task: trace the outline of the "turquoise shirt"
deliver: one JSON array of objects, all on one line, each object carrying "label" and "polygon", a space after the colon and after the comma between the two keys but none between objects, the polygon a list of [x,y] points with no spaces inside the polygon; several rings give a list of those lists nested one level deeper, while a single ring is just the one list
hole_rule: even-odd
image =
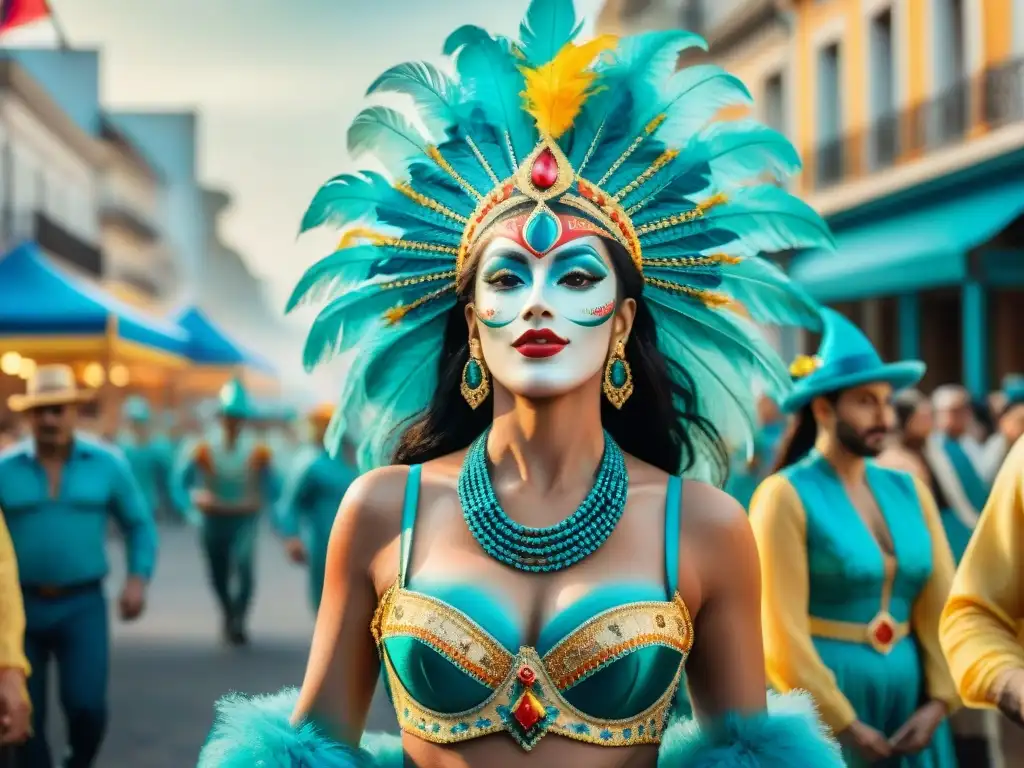
[{"label": "turquoise shirt", "polygon": [[51,586],[75,585],[101,579],[107,575],[109,568],[106,553],[108,516],[112,516],[126,538],[128,573],[148,580],[154,571],[157,549],[157,531],[151,512],[122,452],[114,446],[80,433],[75,436],[70,456],[64,468],[60,487],[55,497],[50,497],[47,474],[36,458],[34,440],[22,441],[0,455],[0,501],[14,544],[22,583]]},{"label": "turquoise shirt", "polygon": [[118,445],[122,450],[143,493],[152,510],[156,510],[167,495],[174,450],[169,440],[158,436],[153,436],[141,443],[136,436],[127,430],[119,436]]},{"label": "turquoise shirt", "polygon": [[[190,516],[195,520],[196,513],[191,504],[190,493],[194,489],[207,488],[218,498],[230,503],[242,501],[256,491],[267,505],[271,505],[280,493],[280,481],[271,462],[254,478],[250,466],[254,452],[262,443],[244,432],[230,449],[221,434],[193,440],[183,447],[175,468],[172,483],[172,493],[180,509],[190,510]],[[199,449],[204,446],[209,449],[214,472],[208,473],[198,466],[196,459]]]},{"label": "turquoise shirt", "polygon": [[778,444],[785,429],[785,421],[779,421],[761,426],[754,438],[754,454],[757,464],[752,468],[747,464],[745,452],[741,450],[733,453],[729,478],[725,490],[742,504],[744,508],[748,508],[754,492],[759,484],[770,474]]},{"label": "turquoise shirt", "polygon": [[308,541],[326,542],[342,499],[348,488],[358,475],[355,470],[332,458],[325,450],[312,448],[303,456],[297,458],[293,463],[292,470],[278,504],[277,519],[278,529],[283,536],[292,537],[298,536],[301,528]]}]

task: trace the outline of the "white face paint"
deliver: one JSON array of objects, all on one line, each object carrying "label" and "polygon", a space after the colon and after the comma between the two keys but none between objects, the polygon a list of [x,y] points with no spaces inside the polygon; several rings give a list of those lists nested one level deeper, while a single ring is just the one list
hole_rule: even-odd
[{"label": "white face paint", "polygon": [[475,283],[475,305],[483,357],[493,379],[514,394],[534,398],[556,396],[577,388],[604,369],[610,347],[613,325],[609,322],[615,313],[618,282],[606,246],[594,235],[571,241],[539,257],[512,240],[500,237],[491,242],[481,255]]}]

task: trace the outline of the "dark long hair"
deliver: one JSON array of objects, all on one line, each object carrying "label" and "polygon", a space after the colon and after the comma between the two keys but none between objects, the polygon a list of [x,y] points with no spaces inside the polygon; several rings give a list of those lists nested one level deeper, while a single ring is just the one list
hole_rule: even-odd
[{"label": "dark long hair", "polygon": [[[631,367],[634,391],[620,411],[602,398],[602,424],[624,451],[673,475],[691,468],[699,456],[710,461],[717,476],[726,477],[728,464],[726,448],[713,423],[696,412],[697,394],[692,378],[675,362],[662,355],[657,346],[657,329],[649,308],[641,297],[643,282],[624,247],[616,241],[603,238],[620,283],[620,301],[630,297],[637,301],[636,316],[625,347],[625,357]],[[486,406],[471,410],[460,394],[460,382],[469,351],[464,307],[471,300],[478,258],[471,258],[458,283],[458,304],[449,312],[438,369],[438,383],[431,403],[412,422],[398,426],[401,433],[393,458],[396,464],[419,464],[466,448],[492,422],[493,412]],[[521,213],[522,209],[509,212],[506,217]],[[560,206],[551,206],[557,213]]]},{"label": "dark long hair", "polygon": [[[801,460],[812,450],[817,439],[818,427],[812,411],[812,404],[808,403],[795,414],[790,417],[790,422],[777,450],[775,465],[771,470],[773,474],[782,470]],[[832,392],[821,395],[834,404],[838,401],[840,392]]]}]

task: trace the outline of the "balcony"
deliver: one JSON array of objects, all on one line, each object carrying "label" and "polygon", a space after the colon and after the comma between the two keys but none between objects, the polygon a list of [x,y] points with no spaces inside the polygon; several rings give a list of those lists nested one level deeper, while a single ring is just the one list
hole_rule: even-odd
[{"label": "balcony", "polygon": [[129,196],[111,186],[107,185],[102,190],[100,198],[100,218],[102,224],[113,224],[123,227],[139,239],[149,241],[157,241],[160,236],[160,228],[154,216],[146,210],[140,203]]},{"label": "balcony", "polygon": [[813,192],[823,191],[921,157],[929,153],[961,144],[987,132],[1024,120],[1024,59],[1017,59],[964,80],[929,101],[879,119],[867,129],[853,132],[836,141],[825,142],[804,155],[808,182]]},{"label": "balcony", "polygon": [[43,249],[59,261],[95,278],[100,278],[103,273],[104,261],[102,250],[98,246],[83,239],[43,212],[37,211],[16,214],[11,218],[8,242],[12,245],[20,241],[33,240]]}]

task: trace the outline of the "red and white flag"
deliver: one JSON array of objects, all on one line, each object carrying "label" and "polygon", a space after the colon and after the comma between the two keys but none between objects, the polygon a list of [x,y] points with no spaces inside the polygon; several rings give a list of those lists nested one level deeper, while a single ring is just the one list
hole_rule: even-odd
[{"label": "red and white flag", "polygon": [[63,37],[47,0],[0,0],[0,43],[9,47],[46,47],[63,45]]}]

